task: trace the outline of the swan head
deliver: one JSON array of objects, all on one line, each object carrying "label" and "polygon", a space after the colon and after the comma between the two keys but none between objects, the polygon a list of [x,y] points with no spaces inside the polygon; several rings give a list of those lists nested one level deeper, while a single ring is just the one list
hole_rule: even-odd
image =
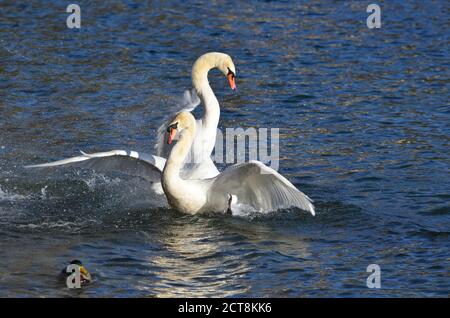
[{"label": "swan head", "polygon": [[172,144],[173,141],[177,135],[177,133],[180,134],[184,131],[188,130],[192,132],[195,128],[195,119],[191,113],[186,111],[181,111],[183,112],[178,113],[175,117],[170,123],[167,128],[168,136],[167,144]]},{"label": "swan head", "polygon": [[236,90],[236,82],[235,84],[236,71],[235,66],[230,56],[226,54],[223,54],[223,56],[220,60],[219,63],[218,68],[227,78],[229,82],[230,87],[232,90]]},{"label": "swan head", "polygon": [[210,69],[217,68],[225,75],[229,83],[231,89],[236,90],[236,85],[235,81],[236,75],[236,69],[234,64],[230,56],[224,53],[216,52],[209,52],[199,57],[194,64],[192,71],[192,76],[194,84],[200,79],[205,78],[205,77]]}]

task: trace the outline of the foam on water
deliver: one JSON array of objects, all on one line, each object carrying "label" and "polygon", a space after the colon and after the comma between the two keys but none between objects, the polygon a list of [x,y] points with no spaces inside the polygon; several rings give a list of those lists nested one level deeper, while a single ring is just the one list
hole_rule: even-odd
[{"label": "foam on water", "polygon": [[3,190],[0,184],[0,201],[15,201],[24,200],[28,198],[29,198],[29,196],[25,196],[20,194],[16,194],[6,190]]}]

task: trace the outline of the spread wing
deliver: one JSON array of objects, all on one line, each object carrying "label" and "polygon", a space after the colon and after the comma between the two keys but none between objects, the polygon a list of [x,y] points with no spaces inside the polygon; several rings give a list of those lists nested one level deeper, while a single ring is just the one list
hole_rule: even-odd
[{"label": "spread wing", "polygon": [[223,200],[223,198],[217,198],[217,196],[235,195],[240,203],[251,206],[261,211],[275,211],[278,209],[296,207],[309,212],[315,216],[315,210],[311,199],[306,195],[300,191],[290,182],[284,177],[274,170],[258,161],[251,161],[251,162],[235,165],[226,170],[215,178],[209,192],[209,200]]},{"label": "spread wing", "polygon": [[61,166],[66,165],[77,166],[92,169],[98,171],[116,171],[133,176],[141,177],[153,183],[160,183],[161,174],[165,164],[165,159],[160,157],[144,153],[140,153],[135,151],[119,150],[113,150],[106,152],[100,152],[89,154],[81,152],[83,155],[47,163],[26,166],[26,168],[41,168]]}]

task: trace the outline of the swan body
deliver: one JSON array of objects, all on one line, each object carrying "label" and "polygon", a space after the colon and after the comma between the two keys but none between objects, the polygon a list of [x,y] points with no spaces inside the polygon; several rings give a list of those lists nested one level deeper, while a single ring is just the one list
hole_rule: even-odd
[{"label": "swan body", "polygon": [[[205,109],[204,117],[197,121],[198,129],[192,149],[192,157],[183,163],[182,176],[186,179],[200,179],[216,176],[219,172],[211,158],[211,154],[215,145],[216,132],[220,114],[220,109],[218,101],[208,82],[208,72],[214,68],[218,68],[227,78],[232,89],[236,89],[235,78],[235,67],[230,56],[223,53],[211,52],[200,56],[193,65],[192,76],[193,90],[184,92],[182,105],[186,108],[182,111],[191,111],[203,101]],[[163,140],[167,138],[165,132],[160,128],[158,131],[157,156],[140,152],[124,150],[117,150],[87,154],[82,151],[82,155],[53,162],[26,166],[28,168],[52,167],[70,164],[76,164],[97,170],[116,170],[144,178],[153,183],[152,189],[158,194],[163,194],[160,182],[161,174],[171,147],[165,146]],[[161,127],[166,128],[164,123]]]},{"label": "swan body", "polygon": [[195,137],[196,121],[190,112],[182,112],[177,115],[168,128],[170,144],[174,135],[178,133],[180,139],[173,148],[163,170],[162,177],[162,187],[170,205],[181,212],[192,214],[207,212],[218,212],[227,213],[232,208],[233,200],[238,199],[241,204],[251,207],[260,212],[274,211],[282,208],[297,207],[315,215],[314,207],[310,198],[300,191],[291,183],[277,172],[258,161],[252,161],[232,166],[216,176],[208,179],[188,180],[181,178],[181,171],[183,162]]}]

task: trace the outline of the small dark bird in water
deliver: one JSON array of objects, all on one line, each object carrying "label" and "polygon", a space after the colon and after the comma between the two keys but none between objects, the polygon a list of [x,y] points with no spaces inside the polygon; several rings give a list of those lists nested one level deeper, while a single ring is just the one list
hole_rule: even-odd
[{"label": "small dark bird in water", "polygon": [[92,279],[90,274],[87,269],[83,266],[82,262],[78,260],[72,260],[69,265],[64,268],[61,272],[61,276],[65,279],[71,275],[72,275],[72,272],[67,272],[67,267],[70,265],[75,265],[79,266],[80,277],[80,281],[82,286],[88,284]]}]

